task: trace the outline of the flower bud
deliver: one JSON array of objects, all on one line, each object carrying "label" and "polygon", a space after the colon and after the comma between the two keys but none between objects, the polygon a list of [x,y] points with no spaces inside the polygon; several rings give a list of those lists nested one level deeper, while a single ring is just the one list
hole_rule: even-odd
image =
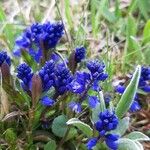
[{"label": "flower bud", "polygon": [[9,84],[10,82],[10,66],[6,63],[4,62],[1,66],[2,80],[3,83],[5,83]]},{"label": "flower bud", "polygon": [[39,75],[35,74],[34,76],[33,74],[32,81],[32,87],[31,91],[32,95],[32,106],[34,107],[38,101],[40,96],[42,92],[42,83],[41,79]]}]

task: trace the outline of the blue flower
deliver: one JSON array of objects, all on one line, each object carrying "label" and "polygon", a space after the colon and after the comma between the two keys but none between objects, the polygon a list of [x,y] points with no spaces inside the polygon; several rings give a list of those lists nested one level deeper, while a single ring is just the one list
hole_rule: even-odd
[{"label": "blue flower", "polygon": [[141,109],[141,107],[138,101],[136,100],[135,99],[130,107],[130,111],[133,112],[135,112]]},{"label": "blue flower", "polygon": [[104,73],[105,69],[104,71],[105,67],[105,66],[103,62],[98,60],[97,58],[96,60],[92,60],[87,63],[87,67],[91,73],[92,78],[95,80],[100,80],[104,81],[107,77],[106,73],[105,75]]},{"label": "blue flower", "polygon": [[17,67],[17,77],[21,80],[22,80],[21,84],[23,89],[26,91],[30,90],[31,86],[31,81],[33,74],[31,68],[25,63],[21,64]]},{"label": "blue flower", "polygon": [[77,47],[75,50],[75,61],[78,63],[82,61],[82,59],[84,59],[85,58],[86,50],[84,47]]},{"label": "blue flower", "polygon": [[69,90],[70,85],[71,81],[72,83],[73,77],[70,71],[65,65],[64,63],[60,63],[62,64],[58,64],[55,71],[55,81],[54,85],[56,92],[60,95],[62,95]]},{"label": "blue flower", "polygon": [[41,58],[43,53],[42,51],[46,51],[52,48],[55,48],[60,39],[64,33],[64,27],[62,23],[60,22],[56,23],[52,23],[48,22],[43,24],[37,23],[33,24],[33,25],[25,30],[22,35],[17,38],[16,41],[15,47],[13,51],[14,55],[19,56],[21,55],[21,51],[24,50],[26,50],[29,54],[30,55],[38,62],[39,62]]},{"label": "blue flower", "polygon": [[43,91],[47,91],[53,86],[54,86],[55,71],[55,62],[53,60],[49,60],[51,61],[46,62],[44,66],[43,66],[39,72],[39,76],[41,77],[42,83]]},{"label": "blue flower", "polygon": [[118,148],[118,142],[119,136],[114,134],[108,134],[104,137],[106,137],[105,141],[107,146],[112,150],[117,150]]},{"label": "blue flower", "polygon": [[92,138],[90,139],[89,139],[86,145],[88,150],[92,150],[94,147],[94,145],[95,147],[98,141],[98,139],[96,138]]},{"label": "blue flower", "polygon": [[106,111],[100,113],[99,115],[99,119],[95,124],[96,130],[98,130],[100,135],[103,136],[104,136],[107,131],[110,131],[116,129],[116,128],[118,124],[118,118],[115,114],[114,112],[108,110],[104,110]]},{"label": "blue flower", "polygon": [[55,101],[48,97],[49,96],[44,96],[41,100],[41,104],[44,106],[48,106],[49,107],[54,105]]},{"label": "blue flower", "polygon": [[0,51],[0,68],[1,66],[4,62],[8,64],[10,66],[11,65],[11,61],[9,55],[8,57],[7,52],[3,51]]},{"label": "blue flower", "polygon": [[125,86],[119,84],[119,85],[115,87],[115,91],[119,93],[119,94],[123,94],[125,90]]},{"label": "blue flower", "polygon": [[149,93],[150,91],[150,85],[146,85],[140,88],[145,92]]},{"label": "blue flower", "polygon": [[150,87],[149,83],[150,79],[150,67],[144,66],[143,65],[141,72],[141,74],[139,82],[139,88],[145,92],[149,93],[150,91]]},{"label": "blue flower", "polygon": [[88,99],[89,106],[92,108],[95,108],[96,106],[99,102],[99,100],[97,96],[89,96]]},{"label": "blue flower", "polygon": [[69,104],[69,108],[74,112],[78,114],[79,113],[80,113],[82,109],[81,108],[81,104],[76,102],[70,102]]},{"label": "blue flower", "polygon": [[80,94],[85,91],[86,88],[88,83],[89,83],[90,79],[90,74],[89,74],[85,72],[76,72],[75,77],[75,79],[71,82],[69,87],[70,91],[74,92],[72,93]]}]

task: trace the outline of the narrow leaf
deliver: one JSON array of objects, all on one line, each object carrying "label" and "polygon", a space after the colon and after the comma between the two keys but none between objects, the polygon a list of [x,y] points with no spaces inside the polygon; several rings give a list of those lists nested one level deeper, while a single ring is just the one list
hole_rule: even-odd
[{"label": "narrow leaf", "polygon": [[144,28],[143,35],[143,43],[146,44],[144,43],[150,42],[150,20],[148,20]]},{"label": "narrow leaf", "polygon": [[137,66],[136,71],[135,71],[131,80],[125,91],[122,96],[118,104],[117,105],[116,109],[116,113],[119,118],[122,118],[128,110],[129,109],[131,105],[134,100],[135,95],[137,91],[139,81],[141,73],[141,66]]}]

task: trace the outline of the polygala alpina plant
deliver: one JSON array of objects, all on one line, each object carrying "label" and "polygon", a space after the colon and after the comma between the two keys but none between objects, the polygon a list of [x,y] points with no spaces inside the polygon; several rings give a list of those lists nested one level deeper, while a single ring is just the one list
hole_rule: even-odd
[{"label": "polygala alpina plant", "polygon": [[[8,114],[3,115],[0,124],[0,130],[2,134],[0,138],[0,149],[4,149],[17,150],[17,149],[32,150],[40,149],[47,150],[117,150],[142,150],[143,147],[140,141],[149,141],[149,137],[142,133],[137,131],[129,132],[130,121],[131,119],[128,114],[136,111],[141,108],[138,98],[138,91],[139,89],[145,92],[150,92],[150,87],[149,83],[150,77],[150,67],[145,67],[137,66],[128,83],[124,85],[119,84],[115,88],[113,94],[106,90],[106,85],[112,87],[106,67],[106,62],[98,57],[94,58],[88,58],[86,46],[80,45],[75,47],[66,54],[61,53],[57,50],[57,46],[63,44],[61,38],[65,35],[63,22],[47,22],[45,23],[36,23],[27,28],[16,40],[14,49],[12,54],[8,55],[6,51],[0,51],[0,66],[1,88],[6,92],[10,105]],[[17,57],[19,64],[15,67],[13,59],[16,59]],[[115,95],[117,99],[113,100]]]}]

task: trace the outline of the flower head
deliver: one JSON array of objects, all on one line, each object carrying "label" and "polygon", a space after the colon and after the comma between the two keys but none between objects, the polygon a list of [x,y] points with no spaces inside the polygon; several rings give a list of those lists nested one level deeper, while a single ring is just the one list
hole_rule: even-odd
[{"label": "flower head", "polygon": [[55,73],[55,64],[53,60],[49,60],[51,61],[46,62],[44,66],[43,66],[39,72],[39,74],[42,80],[42,83],[43,91],[48,91],[54,84],[54,80],[55,76],[54,71]]},{"label": "flower head", "polygon": [[85,91],[86,88],[88,83],[89,83],[90,79],[90,74],[89,74],[85,72],[76,72],[75,77],[75,79],[71,82],[69,87],[70,89],[70,91],[74,92],[72,93],[80,94],[84,91]]},{"label": "flower head", "polygon": [[95,80],[99,81],[103,81],[107,79],[108,75],[109,74],[105,73],[105,65],[101,60],[100,62],[97,58],[96,60],[92,60],[87,63],[87,67],[89,70],[91,74],[92,79]]},{"label": "flower head", "polygon": [[5,61],[10,67],[11,63],[10,58],[7,54],[8,53],[4,51],[0,51],[0,68],[1,66]]},{"label": "flower head", "polygon": [[64,63],[60,63],[62,64],[58,64],[55,71],[55,81],[54,86],[58,94],[61,95],[68,91],[69,89],[70,83],[71,83],[73,79],[72,75],[70,71],[65,65]]},{"label": "flower head", "polygon": [[31,86],[30,88],[31,84],[31,80],[33,75],[31,68],[25,63],[21,64],[17,67],[17,76],[21,81],[22,79],[22,83],[21,84],[23,89],[26,91],[30,90]]},{"label": "flower head", "polygon": [[99,115],[99,119],[95,124],[96,129],[98,130],[100,135],[103,136],[104,136],[107,131],[110,131],[116,129],[116,128],[118,124],[118,118],[115,114],[115,113],[108,110],[104,110],[106,111],[100,113]]},{"label": "flower head", "polygon": [[75,50],[75,61],[78,63],[82,61],[82,59],[84,59],[85,58],[86,50],[84,47],[77,47]]},{"label": "flower head", "polygon": [[46,51],[52,48],[55,48],[57,44],[62,36],[64,32],[64,27],[62,23],[61,22],[53,23],[47,22],[43,24],[37,23],[33,24],[33,25],[25,30],[21,36],[20,36],[16,39],[16,43],[14,51],[14,55],[19,56],[20,56],[21,52],[21,50],[25,50],[38,62],[39,62],[41,57],[42,57],[42,50]]},{"label": "flower head", "polygon": [[144,66],[143,65],[141,72],[141,74],[139,82],[139,88],[143,90],[144,92],[149,93],[150,91],[150,83],[149,85],[150,79],[150,67]]}]

